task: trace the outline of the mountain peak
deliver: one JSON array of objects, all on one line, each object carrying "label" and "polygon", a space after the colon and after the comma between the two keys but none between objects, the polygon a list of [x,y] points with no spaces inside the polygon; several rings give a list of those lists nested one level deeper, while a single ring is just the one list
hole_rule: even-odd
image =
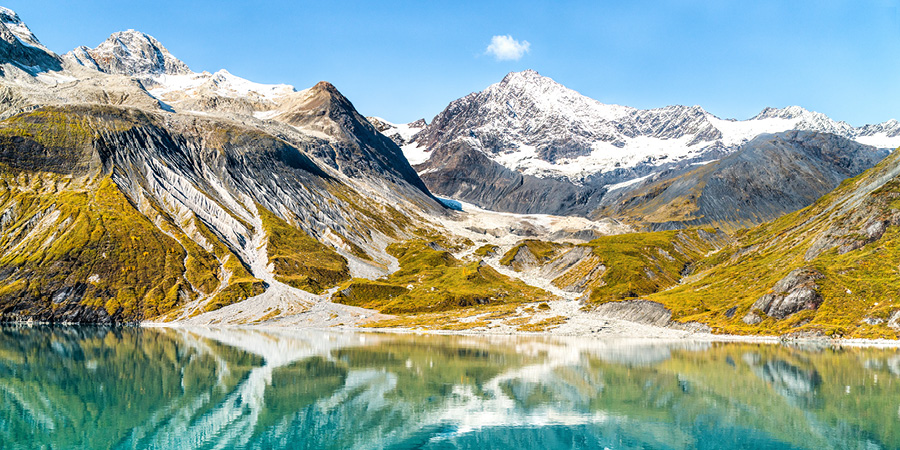
[{"label": "mountain peak", "polygon": [[810,114],[810,111],[802,107],[794,105],[783,108],[766,107],[756,116],[750,120],[771,118],[794,119]]},{"label": "mountain peak", "polygon": [[516,72],[516,71],[509,72],[503,79],[501,82],[507,82],[518,79],[538,79],[547,78],[542,76],[536,71],[532,69],[527,69],[525,70]]},{"label": "mountain peak", "polygon": [[316,94],[325,93],[332,95],[342,96],[335,86],[329,82],[325,81],[320,81],[315,85],[311,88],[312,92]]},{"label": "mountain peak", "polygon": [[0,64],[11,63],[32,74],[36,71],[57,70],[61,69],[60,62],[57,56],[41,44],[36,37],[15,12],[7,8],[0,7]]},{"label": "mountain peak", "polygon": [[532,69],[528,69],[520,72],[510,72],[503,78],[499,84],[501,86],[517,87],[536,86],[562,86],[554,80],[548,77],[541,75],[536,71]]},{"label": "mountain peak", "polygon": [[172,55],[158,40],[147,34],[133,29],[115,32],[95,49],[80,47],[69,53],[65,56],[79,64],[95,68],[106,73],[129,75],[152,75],[165,74],[169,75],[190,74],[191,72],[187,65]]},{"label": "mountain peak", "polygon": [[0,6],[0,21],[18,40],[27,45],[38,48],[45,51],[50,51],[41,44],[37,38],[20,18],[17,13],[10,9]]}]

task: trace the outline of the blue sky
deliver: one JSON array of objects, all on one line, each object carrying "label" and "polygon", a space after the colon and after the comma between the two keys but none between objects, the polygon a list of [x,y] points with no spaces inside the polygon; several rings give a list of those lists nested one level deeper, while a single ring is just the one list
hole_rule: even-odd
[{"label": "blue sky", "polygon": [[[153,35],[195,71],[224,69],[257,82],[287,83],[303,89],[323,79],[334,83],[365,115],[378,115],[396,122],[430,119],[454,99],[499,81],[508,72],[531,68],[601,102],[649,108],[675,104],[699,105],[722,118],[748,119],[766,106],[800,105],[858,126],[900,117],[900,0],[666,1],[392,1],[213,1],[7,0],[1,4],[17,11],[46,46],[60,54],[78,45],[96,46],[114,31],[134,28]],[[528,42],[528,50],[518,59],[500,60],[486,51],[494,36],[509,36],[518,43]]]}]

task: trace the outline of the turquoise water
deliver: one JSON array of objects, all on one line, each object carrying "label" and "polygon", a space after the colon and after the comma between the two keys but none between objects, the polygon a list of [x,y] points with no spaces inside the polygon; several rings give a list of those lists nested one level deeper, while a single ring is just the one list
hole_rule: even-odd
[{"label": "turquoise water", "polygon": [[571,449],[900,449],[900,354],[897,350],[620,340],[430,336],[223,329],[129,329],[0,327],[0,448],[92,449],[199,448],[246,449],[382,449]]}]

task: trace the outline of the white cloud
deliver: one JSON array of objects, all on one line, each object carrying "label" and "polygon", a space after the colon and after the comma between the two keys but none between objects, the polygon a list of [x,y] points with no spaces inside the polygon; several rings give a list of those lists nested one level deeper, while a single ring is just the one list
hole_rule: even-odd
[{"label": "white cloud", "polygon": [[485,53],[494,56],[496,60],[500,61],[511,60],[519,60],[525,54],[529,52],[530,44],[528,41],[518,41],[508,34],[504,36],[493,36],[490,43],[487,48]]}]

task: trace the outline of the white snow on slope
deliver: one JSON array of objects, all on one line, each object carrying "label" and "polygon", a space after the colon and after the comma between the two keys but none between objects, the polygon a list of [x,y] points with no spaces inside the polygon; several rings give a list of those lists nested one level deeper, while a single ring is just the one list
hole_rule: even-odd
[{"label": "white snow on slope", "polygon": [[280,84],[266,84],[256,83],[234,75],[223,69],[213,74],[207,72],[178,75],[161,74],[153,77],[154,81],[161,86],[148,91],[155,97],[161,98],[170,93],[181,91],[185,94],[192,95],[200,88],[205,87],[209,88],[218,95],[226,97],[237,97],[258,96],[265,100],[272,100],[295,91],[292,85]]},{"label": "white snow on slope", "polygon": [[0,23],[3,23],[16,38],[24,45],[36,48],[52,54],[37,38],[28,27],[13,10],[0,6]]},{"label": "white snow on slope", "polygon": [[884,133],[879,133],[874,135],[864,136],[860,136],[855,139],[856,141],[866,145],[874,146],[880,148],[886,148],[892,150],[900,147],[900,137],[897,136],[891,137]]},{"label": "white snow on slope", "polygon": [[422,162],[428,159],[428,151],[455,141],[465,143],[510,170],[540,177],[565,177],[577,183],[590,175],[641,166],[654,166],[687,160],[704,161],[713,160],[762,134],[777,133],[795,129],[831,133],[883,148],[894,148],[900,145],[900,127],[895,121],[855,128],[845,122],[833,120],[824,114],[793,106],[782,108],[766,108],[755,117],[745,120],[721,119],[697,106],[674,106],[645,110],[612,104],[605,104],[585,96],[531,70],[509,74],[500,82],[451,103],[434,121],[424,134],[432,148],[426,149],[411,144],[403,149],[411,161]]},{"label": "white snow on slope", "polygon": [[791,130],[796,128],[800,121],[799,119],[768,118],[764,119],[746,120],[740,121],[732,119],[721,119],[710,114],[708,119],[723,135],[722,141],[724,145],[739,145],[756,137],[762,134],[781,132]]},{"label": "white snow on slope", "polygon": [[412,141],[413,137],[418,133],[424,129],[424,127],[414,126],[407,124],[394,123],[377,116],[373,117],[389,127],[382,131],[382,134],[393,139],[397,136],[407,144],[400,145],[402,152],[411,165],[419,164],[428,160],[431,156],[431,152],[424,146]]},{"label": "white snow on slope", "polygon": [[638,183],[644,180],[653,176],[655,174],[649,174],[642,177],[636,178],[626,181],[606,186],[607,191],[611,191],[627,187]]}]

